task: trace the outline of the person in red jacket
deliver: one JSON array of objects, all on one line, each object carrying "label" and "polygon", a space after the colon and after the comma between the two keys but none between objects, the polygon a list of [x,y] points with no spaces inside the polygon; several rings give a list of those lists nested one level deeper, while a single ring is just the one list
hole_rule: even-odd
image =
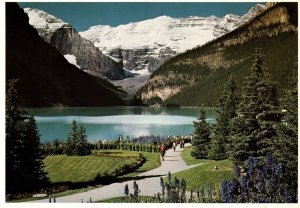
[{"label": "person in red jacket", "polygon": [[160,151],[163,162],[164,160],[165,153],[166,149],[166,147],[163,142],[160,147]]}]

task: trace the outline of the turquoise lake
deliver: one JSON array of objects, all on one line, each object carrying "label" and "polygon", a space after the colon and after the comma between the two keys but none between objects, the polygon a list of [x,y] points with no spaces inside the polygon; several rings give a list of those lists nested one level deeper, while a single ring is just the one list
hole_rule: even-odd
[{"label": "turquoise lake", "polygon": [[[42,142],[58,139],[65,141],[70,130],[72,121],[76,120],[79,124],[83,124],[87,131],[87,136],[89,141],[104,140],[111,140],[116,138],[121,134],[125,139],[127,136],[132,137],[151,135],[169,136],[174,135],[179,135],[186,136],[192,134],[193,130],[193,121],[196,121],[199,115],[199,110],[196,108],[171,108],[141,107],[121,106],[119,107],[81,107],[45,108],[32,108],[26,109],[27,112],[34,115],[37,122],[41,137]],[[212,110],[206,110],[206,116],[209,123],[215,123],[215,112]]]}]

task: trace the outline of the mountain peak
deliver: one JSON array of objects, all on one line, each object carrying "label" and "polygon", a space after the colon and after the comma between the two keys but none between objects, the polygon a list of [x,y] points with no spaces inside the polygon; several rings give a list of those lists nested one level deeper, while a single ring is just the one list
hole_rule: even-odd
[{"label": "mountain peak", "polygon": [[251,18],[255,16],[262,11],[266,9],[266,6],[261,4],[256,4],[256,5],[252,7],[249,11],[242,16],[242,18],[250,19]]},{"label": "mountain peak", "polygon": [[36,28],[40,28],[52,30],[55,30],[64,26],[68,26],[68,23],[65,22],[58,18],[43,11],[38,9],[28,8],[24,8],[24,12],[26,12],[29,18],[29,22],[31,25],[35,25]]}]

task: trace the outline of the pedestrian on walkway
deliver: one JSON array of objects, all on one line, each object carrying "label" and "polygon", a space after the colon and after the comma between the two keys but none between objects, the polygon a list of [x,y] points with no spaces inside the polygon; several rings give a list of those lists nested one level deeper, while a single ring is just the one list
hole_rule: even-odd
[{"label": "pedestrian on walkway", "polygon": [[174,140],[173,145],[173,149],[175,153],[176,147],[176,142]]},{"label": "pedestrian on walkway", "polygon": [[164,161],[164,159],[166,148],[163,142],[162,145],[160,147],[160,151],[162,160]]}]

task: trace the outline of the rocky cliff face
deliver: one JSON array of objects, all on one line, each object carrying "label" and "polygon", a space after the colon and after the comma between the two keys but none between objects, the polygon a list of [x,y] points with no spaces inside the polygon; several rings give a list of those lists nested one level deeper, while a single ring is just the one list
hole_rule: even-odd
[{"label": "rocky cliff face", "polygon": [[164,47],[166,48],[148,48],[126,49],[113,49],[109,51],[109,55],[119,59],[123,60],[123,62],[124,68],[129,70],[133,73],[136,73],[141,75],[150,74],[156,70],[159,66],[169,59],[176,55],[176,51],[175,51],[168,47]]},{"label": "rocky cliff face", "polygon": [[[215,96],[211,91],[206,89],[202,83],[205,83],[213,88],[221,89],[218,85],[217,81],[221,83],[230,73],[239,78],[247,74],[246,70],[251,62],[251,54],[255,47],[262,48],[269,52],[268,56],[268,60],[271,72],[275,73],[274,77],[282,86],[287,82],[286,78],[289,71],[284,72],[288,67],[279,64],[290,65],[291,61],[296,54],[297,47],[291,47],[287,52],[284,44],[288,43],[296,46],[298,42],[294,42],[294,38],[297,33],[298,28],[297,21],[298,16],[297,11],[297,4],[289,4],[279,3],[270,5],[267,9],[258,13],[258,15],[236,29],[201,47],[179,55],[171,59],[161,66],[150,78],[143,88],[138,92],[138,96],[145,102],[156,100],[177,102],[179,98],[194,99],[190,97],[192,89],[198,89],[200,90],[205,88],[206,92],[198,92],[204,94],[212,94],[206,96]],[[292,43],[287,40],[283,41],[284,37],[289,38]],[[212,80],[210,84],[208,80]]]},{"label": "rocky cliff face", "polygon": [[113,27],[101,25],[91,27],[86,31],[80,32],[80,35],[93,42],[105,54],[118,58],[121,50],[125,68],[139,74],[151,73],[154,71],[166,61],[177,54],[182,53],[193,48],[204,44],[231,31],[237,27],[250,19],[259,12],[264,9],[264,5],[257,5],[248,12],[242,16],[230,14],[220,18],[215,16],[205,17],[190,16],[185,18],[173,18],[166,16],[161,16],[153,19],[121,25],[117,27]]},{"label": "rocky cliff face", "polygon": [[124,105],[123,101],[119,96],[117,88],[105,80],[91,76],[69,63],[57,49],[46,42],[39,35],[37,31],[29,23],[28,17],[24,11],[20,9],[17,3],[6,3],[6,79],[19,79],[17,85],[17,89],[22,101],[22,105],[28,107],[59,106],[92,106],[115,105]]},{"label": "rocky cliff face", "polygon": [[29,23],[36,28],[39,34],[45,41],[54,46],[66,57],[69,62],[71,60],[67,58],[71,56],[75,59],[77,67],[89,73],[101,77],[105,76],[106,77],[113,80],[122,78],[126,75],[124,73],[122,61],[117,61],[111,58],[106,56],[88,40],[80,36],[74,28],[68,24],[57,18],[42,11],[37,9],[25,8],[24,11],[28,14],[29,18]]}]

